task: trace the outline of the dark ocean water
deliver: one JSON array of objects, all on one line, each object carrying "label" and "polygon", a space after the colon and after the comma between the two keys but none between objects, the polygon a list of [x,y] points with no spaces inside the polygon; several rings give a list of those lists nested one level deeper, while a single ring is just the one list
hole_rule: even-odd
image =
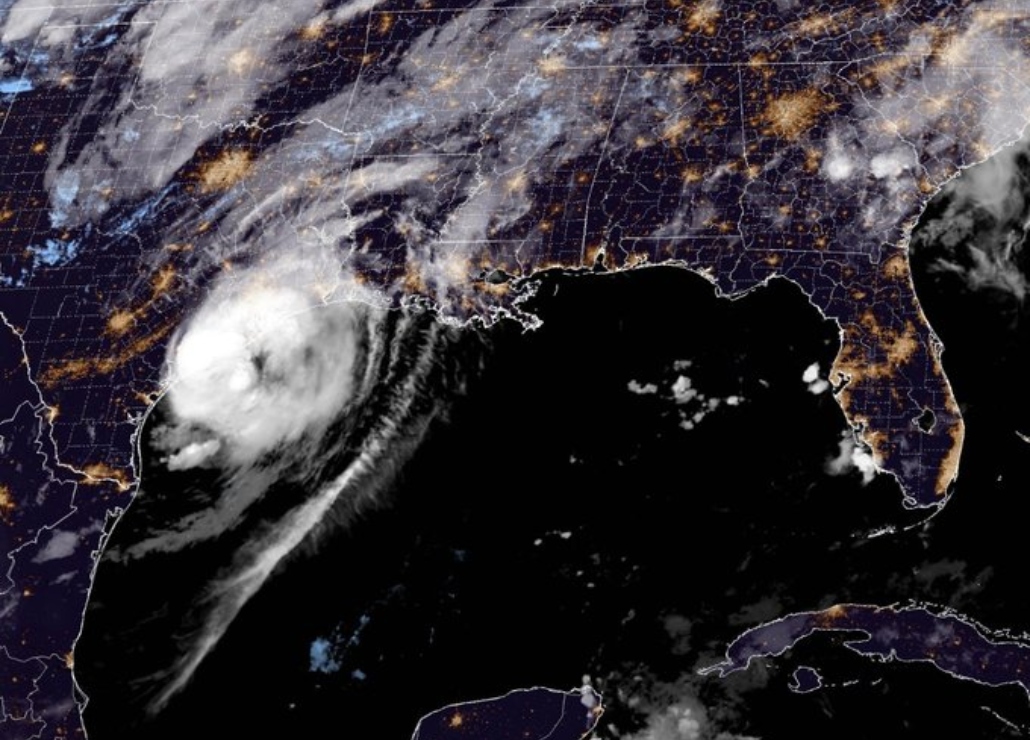
[{"label": "dark ocean water", "polygon": [[[825,472],[847,426],[830,392],[812,394],[801,376],[815,362],[825,374],[837,350],[837,333],[791,284],[777,281],[736,302],[719,299],[705,280],[672,267],[618,275],[547,277],[532,304],[545,323],[528,334],[510,321],[487,330],[485,367],[430,435],[378,505],[285,564],[245,608],[187,687],[160,715],[147,719],[104,688],[111,676],[132,669],[135,651],[104,622],[122,599],[145,598],[158,605],[174,576],[175,562],[160,576],[130,568],[106,582],[102,563],[85,632],[77,651],[79,681],[92,700],[84,716],[92,738],[182,738],[204,716],[205,737],[274,734],[286,737],[344,736],[356,732],[407,738],[421,715],[445,705],[531,686],[576,688],[587,674],[609,707],[598,731],[604,738],[630,734],[673,705],[705,706],[707,731],[785,739],[822,731],[846,738],[921,737],[963,724],[970,737],[1001,737],[1004,725],[980,707],[987,704],[1018,720],[1027,699],[1015,690],[986,690],[921,666],[871,663],[840,648],[841,636],[811,640],[787,655],[722,681],[697,676],[738,633],[757,622],[846,600],[883,604],[915,599],[956,606],[992,626],[1030,627],[1020,604],[1020,519],[1010,508],[1027,489],[1027,444],[1002,427],[1027,401],[1014,402],[1027,375],[1011,354],[1012,343],[974,293],[962,295],[980,319],[973,323],[945,285],[918,279],[928,315],[947,346],[945,364],[969,420],[968,443],[954,500],[938,517],[912,529],[870,538],[881,527],[914,525],[891,478],[882,475],[866,485],[857,471],[834,477]],[[796,665],[817,666],[826,687],[804,697],[788,690]],[[132,640],[177,628],[157,612]],[[184,556],[183,569],[203,567]]]}]

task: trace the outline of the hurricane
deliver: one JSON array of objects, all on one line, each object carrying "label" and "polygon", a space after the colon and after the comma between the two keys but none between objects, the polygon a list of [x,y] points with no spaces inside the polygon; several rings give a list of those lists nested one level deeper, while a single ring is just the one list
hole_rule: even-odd
[{"label": "hurricane", "polygon": [[[392,478],[463,387],[466,363],[458,359],[473,336],[420,310],[392,308],[333,265],[332,255],[299,253],[236,270],[212,288],[168,348],[163,397],[146,418],[140,436],[143,483],[132,504],[107,539],[90,614],[103,613],[105,647],[126,650],[145,642],[151,647],[139,655],[134,676],[120,670],[105,676],[103,658],[94,667],[112,689],[142,705],[144,715],[158,714],[187,684],[248,602],[287,560],[315,552],[326,533],[350,527],[366,508],[384,505]],[[167,579],[168,586],[112,612],[105,610],[103,594],[150,578]]]}]

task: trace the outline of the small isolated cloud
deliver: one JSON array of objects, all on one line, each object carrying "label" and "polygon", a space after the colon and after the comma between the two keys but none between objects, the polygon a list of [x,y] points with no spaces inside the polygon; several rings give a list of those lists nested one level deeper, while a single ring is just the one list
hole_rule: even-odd
[{"label": "small isolated cloud", "polygon": [[41,563],[66,558],[74,553],[80,542],[80,534],[70,531],[53,531],[47,543],[33,559],[33,563]]},{"label": "small isolated cloud", "polygon": [[849,178],[854,172],[856,168],[855,153],[840,143],[840,137],[833,131],[829,136],[826,146],[826,152],[823,162],[823,175],[832,182],[840,182]]},{"label": "small isolated cloud", "polygon": [[817,395],[823,393],[829,389],[830,385],[828,381],[821,377],[819,363],[813,363],[807,367],[803,374],[802,379],[807,385],[809,392]]},{"label": "small isolated cloud", "polygon": [[699,393],[693,386],[690,378],[681,374],[670,388],[674,401],[679,404],[683,404],[688,403],[698,397]]},{"label": "small isolated cloud", "polygon": [[827,461],[825,471],[832,476],[845,476],[856,470],[861,476],[863,485],[869,484],[874,478],[877,472],[877,468],[873,457],[869,450],[855,440],[853,435],[850,431],[844,433],[840,441],[838,454]]},{"label": "small isolated cloud", "polygon": [[653,383],[641,383],[636,380],[630,380],[627,387],[630,392],[640,395],[652,395],[658,393],[658,386]]},{"label": "small isolated cloud", "polygon": [[327,640],[323,638],[317,638],[311,644],[309,652],[310,663],[309,671],[328,674],[337,672],[340,668],[340,663],[332,656],[332,644]]},{"label": "small isolated cloud", "polygon": [[854,169],[854,165],[852,161],[845,156],[836,156],[828,159],[825,166],[826,175],[831,181],[836,182],[846,179],[851,175]]}]

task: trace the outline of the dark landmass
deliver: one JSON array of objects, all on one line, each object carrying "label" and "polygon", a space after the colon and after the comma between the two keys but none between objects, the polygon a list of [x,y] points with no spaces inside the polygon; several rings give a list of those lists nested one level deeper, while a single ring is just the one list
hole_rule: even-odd
[{"label": "dark landmass", "polygon": [[600,697],[588,689],[582,691],[564,692],[542,688],[514,690],[500,697],[456,704],[431,713],[421,719],[411,740],[441,740],[457,738],[468,740],[580,740],[593,730],[603,713]]}]

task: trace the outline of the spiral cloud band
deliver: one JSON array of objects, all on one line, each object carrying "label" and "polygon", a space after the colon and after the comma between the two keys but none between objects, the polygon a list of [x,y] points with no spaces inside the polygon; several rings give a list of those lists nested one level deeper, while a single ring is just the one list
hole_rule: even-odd
[{"label": "spiral cloud band", "polygon": [[[172,410],[179,419],[211,430],[228,445],[229,458],[237,462],[255,457],[279,444],[296,441],[310,428],[326,424],[346,402],[350,394],[356,346],[353,311],[349,303],[323,303],[313,291],[290,285],[254,284],[208,303],[195,317],[177,345],[172,358],[173,380],[168,394]],[[198,463],[222,445],[211,446],[210,440],[192,443],[170,458],[171,465],[182,468]]]}]

